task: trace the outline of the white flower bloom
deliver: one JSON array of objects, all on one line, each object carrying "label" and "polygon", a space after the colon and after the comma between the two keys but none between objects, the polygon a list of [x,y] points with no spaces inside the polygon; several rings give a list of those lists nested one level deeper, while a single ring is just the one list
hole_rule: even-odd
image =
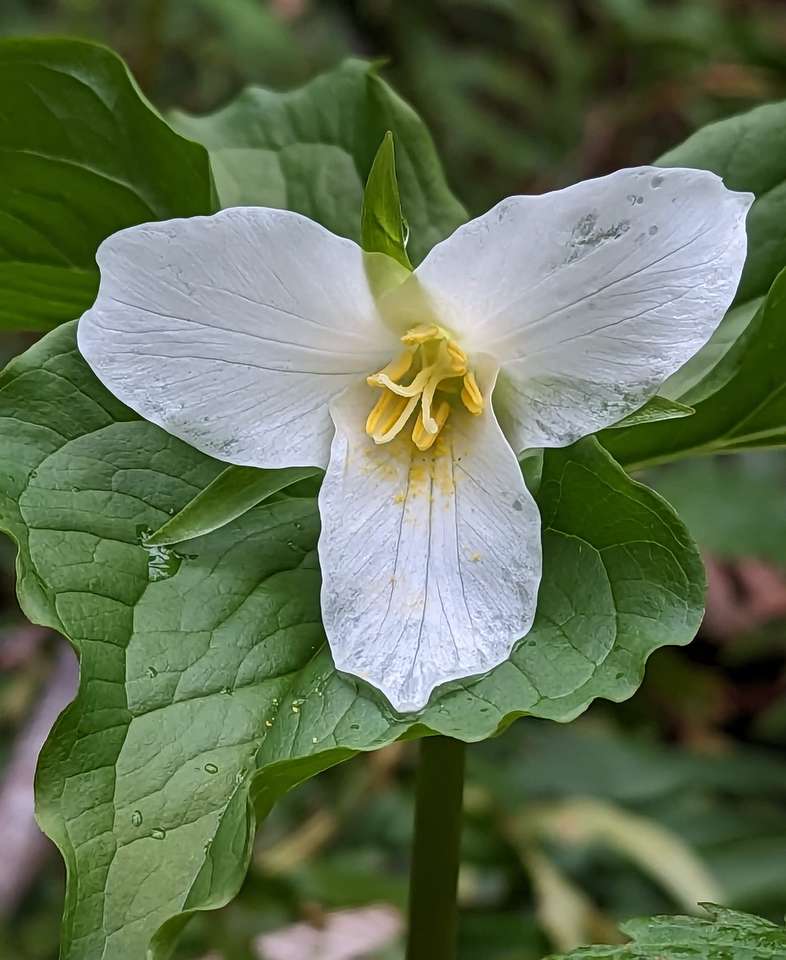
[{"label": "white flower bloom", "polygon": [[79,348],[105,386],[144,417],[213,457],[232,463],[268,468],[316,465],[327,469],[320,496],[323,621],[337,667],[373,683],[401,712],[422,708],[437,685],[487,671],[504,661],[532,625],[541,571],[539,516],[516,459],[525,448],[563,446],[612,424],[641,406],[665,380],[705,344],[733,299],[746,253],[745,218],[752,196],[728,191],[717,176],[700,170],[644,168],[623,171],[543,196],[510,197],[436,246],[416,270],[381,294],[369,258],[356,244],[295,213],[262,208],[232,208],[212,216],[147,224],[120,231],[100,245],[101,282],[97,300],[78,325]]}]

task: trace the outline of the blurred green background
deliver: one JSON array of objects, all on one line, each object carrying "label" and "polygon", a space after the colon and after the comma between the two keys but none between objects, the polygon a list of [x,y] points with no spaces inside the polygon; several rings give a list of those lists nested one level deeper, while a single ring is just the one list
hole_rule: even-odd
[{"label": "blurred green background", "polygon": [[[641,692],[624,705],[598,704],[570,727],[521,720],[500,739],[470,749],[461,880],[461,957],[467,960],[532,960],[582,941],[614,939],[616,920],[639,913],[686,911],[707,898],[779,919],[786,910],[786,465],[780,454],[752,454],[665,467],[644,477],[678,507],[705,553],[709,575],[708,615],[698,640],[686,650],[666,649],[653,656]],[[125,56],[147,96],[158,106],[208,112],[251,82],[282,89],[300,84],[350,54],[386,59],[385,76],[419,111],[432,129],[454,190],[476,214],[509,193],[536,192],[653,159],[700,126],[767,100],[786,98],[786,4],[781,0],[364,0],[1,0],[0,34],[71,34],[105,41]],[[235,905],[195,920],[185,933],[178,960],[402,958],[399,912],[405,903],[415,754],[405,743],[335,769],[285,799],[261,829],[249,878]],[[55,958],[63,880],[59,860],[31,827],[29,779],[38,742],[74,685],[73,663],[61,640],[24,622],[13,597],[13,550],[3,542],[0,558],[0,960],[49,960]],[[0,347],[6,358],[24,345],[10,337]],[[339,953],[324,952],[338,924]]]}]

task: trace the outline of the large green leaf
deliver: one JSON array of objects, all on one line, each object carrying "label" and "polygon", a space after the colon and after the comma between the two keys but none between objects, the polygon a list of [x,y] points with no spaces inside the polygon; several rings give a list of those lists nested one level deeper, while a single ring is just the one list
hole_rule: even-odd
[{"label": "large green leaf", "polygon": [[366,687],[334,670],[319,621],[318,516],[314,499],[289,497],[259,505],[223,528],[173,551],[148,545],[146,537],[214,480],[223,466],[133,415],[102,388],[76,351],[72,324],[59,327],[10,366],[0,380],[0,520],[19,545],[19,597],[27,616],[62,631],[78,649],[82,664],[79,696],[55,727],[40,760],[37,795],[40,822],[63,852],[69,875],[63,946],[66,960],[141,956],[153,937],[156,957],[165,957],[185,912],[225,903],[239,888],[248,858],[256,811],[261,815],[288,787],[357,752],[430,730],[472,741],[490,736],[521,714],[570,720],[596,696],[621,700],[636,690],[648,654],[659,645],[690,641],[700,619],[703,589],[702,565],[682,525],[662,499],[629,479],[593,440],[545,455],[539,496],[544,526],[545,571],[536,625],[508,662],[481,679],[452,685],[419,717],[398,718]]},{"label": "large green leaf", "polygon": [[786,931],[784,927],[752,915],[709,905],[705,905],[710,917],[662,916],[633,920],[623,924],[621,929],[632,939],[631,943],[621,946],[609,946],[599,945],[581,948],[550,960],[688,960],[782,960],[786,955]]},{"label": "large green leaf", "polygon": [[695,414],[682,420],[652,423],[642,427],[605,431],[602,441],[620,461],[632,467],[640,467],[689,455],[725,452],[753,447],[781,446],[786,442],[786,383],[781,359],[786,351],[786,269],[777,278],[768,296],[745,332],[721,361],[714,373],[724,385],[695,406]]},{"label": "large green leaf", "polygon": [[220,201],[225,206],[252,204],[283,208],[303,213],[338,234],[360,241],[362,192],[378,148],[388,130],[395,137],[397,173],[403,211],[410,228],[409,255],[417,263],[434,244],[448,234],[465,219],[465,211],[448,189],[430,134],[416,113],[383,82],[373,64],[352,59],[299,89],[282,94],[257,87],[248,88],[232,104],[205,118],[176,113],[171,119],[176,128],[209,148]]},{"label": "large green leaf", "polygon": [[0,42],[0,288],[0,328],[46,329],[79,315],[92,304],[99,280],[94,256],[99,243],[116,230],[145,221],[210,213],[214,205],[208,157],[204,148],[177,135],[146,103],[121,60],[108,49],[78,40],[10,39]]}]

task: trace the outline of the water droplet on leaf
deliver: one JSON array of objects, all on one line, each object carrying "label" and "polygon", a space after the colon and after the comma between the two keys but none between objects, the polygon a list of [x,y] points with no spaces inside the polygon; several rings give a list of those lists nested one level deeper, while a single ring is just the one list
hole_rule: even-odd
[{"label": "water droplet on leaf", "polygon": [[175,575],[179,569],[183,558],[170,547],[161,545],[151,545],[146,542],[152,532],[149,528],[141,527],[137,529],[141,545],[148,554],[148,578],[151,583],[167,579]]},{"label": "water droplet on leaf", "polygon": [[165,547],[157,547],[147,548],[149,557],[148,564],[148,578],[152,582],[168,579],[176,574],[181,564],[181,558],[173,551]]}]

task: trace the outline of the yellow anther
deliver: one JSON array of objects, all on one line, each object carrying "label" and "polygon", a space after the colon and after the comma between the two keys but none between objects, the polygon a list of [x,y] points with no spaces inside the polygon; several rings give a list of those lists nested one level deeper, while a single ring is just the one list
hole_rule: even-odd
[{"label": "yellow anther", "polygon": [[469,371],[464,375],[461,393],[461,399],[464,405],[469,412],[474,415],[479,415],[483,410],[483,396],[478,386],[473,372]]},{"label": "yellow anther", "polygon": [[433,445],[449,416],[451,409],[449,402],[443,399],[440,403],[435,415],[435,419],[437,427],[436,431],[432,432],[428,431],[424,424],[422,416],[418,416],[412,434],[412,439],[416,447],[421,451],[426,451]]},{"label": "yellow anther", "polygon": [[439,327],[433,324],[429,325],[424,324],[420,324],[407,331],[401,339],[404,344],[411,345],[421,345],[428,341],[437,339],[441,337],[441,332]]},{"label": "yellow anther", "polygon": [[379,424],[371,434],[375,443],[382,444],[389,442],[397,436],[409,420],[419,401],[419,397],[403,398],[390,394],[395,400],[396,405],[395,409],[399,411],[394,420],[391,410],[391,417],[383,424]]},{"label": "yellow anther", "polygon": [[406,400],[385,389],[369,414],[366,423],[366,432],[371,435],[386,432],[396,421],[407,404]]},{"label": "yellow anther", "polygon": [[447,341],[447,352],[453,367],[457,375],[461,375],[465,373],[467,369],[467,354],[453,341]]}]

